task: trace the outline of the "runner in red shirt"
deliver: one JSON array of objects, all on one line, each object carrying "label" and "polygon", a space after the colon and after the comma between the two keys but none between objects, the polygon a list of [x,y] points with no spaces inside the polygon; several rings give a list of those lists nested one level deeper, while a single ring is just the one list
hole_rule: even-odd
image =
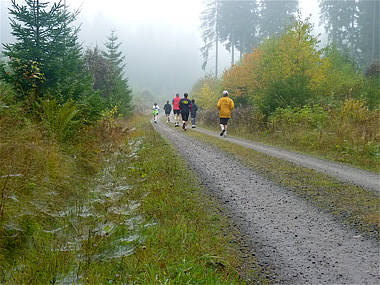
[{"label": "runner in red shirt", "polygon": [[178,93],[177,93],[175,98],[172,100],[173,110],[175,121],[175,127],[179,127],[179,123],[180,107],[180,101],[181,99]]}]

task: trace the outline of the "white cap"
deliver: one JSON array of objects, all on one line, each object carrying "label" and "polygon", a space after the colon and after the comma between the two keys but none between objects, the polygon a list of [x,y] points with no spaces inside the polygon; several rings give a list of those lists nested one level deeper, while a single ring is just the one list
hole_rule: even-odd
[{"label": "white cap", "polygon": [[228,95],[229,94],[227,90],[224,90],[223,93],[223,95]]}]

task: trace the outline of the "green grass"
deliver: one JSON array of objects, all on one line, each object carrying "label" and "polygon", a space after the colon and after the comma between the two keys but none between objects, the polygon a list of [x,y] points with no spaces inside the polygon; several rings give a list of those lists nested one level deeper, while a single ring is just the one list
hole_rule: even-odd
[{"label": "green grass", "polygon": [[[3,143],[0,147],[3,163],[0,167],[0,176],[11,172],[4,166],[12,165],[11,173],[22,173],[23,177],[11,177],[6,184],[4,177],[0,179],[0,190],[6,194],[4,214],[0,224],[0,284],[56,284],[78,282],[85,284],[245,284],[242,275],[251,277],[253,283],[267,284],[259,267],[255,265],[256,271],[241,270],[241,254],[235,242],[237,233],[232,231],[226,219],[219,214],[216,202],[205,195],[194,175],[166,142],[153,129],[146,117],[135,117],[111,132],[113,137],[106,137],[102,129],[82,133],[78,142],[70,146],[47,141],[37,126],[18,125],[18,130],[3,133]],[[126,134],[120,131],[128,127],[137,129]],[[5,121],[0,122],[0,127],[7,130],[9,126]]]},{"label": "green grass", "polygon": [[[280,147],[291,151],[295,151],[306,154],[338,162],[342,162],[356,167],[377,173],[380,173],[380,156],[375,154],[371,155],[367,153],[364,155],[352,149],[342,146],[338,148],[333,142],[332,138],[323,142],[319,142],[319,131],[292,130],[287,132],[275,133],[267,131],[259,132],[253,132],[245,128],[240,128],[233,125],[233,120],[227,133],[231,135],[262,143],[276,147]],[[215,126],[210,126],[201,122],[199,126],[214,131],[219,131],[220,129]]]},{"label": "green grass", "polygon": [[360,187],[340,182],[324,174],[272,157],[257,152],[229,142],[196,132],[188,132],[189,135],[201,141],[215,145],[223,151],[232,154],[248,166],[267,177],[271,180],[294,192],[298,195],[308,200],[314,205],[331,213],[347,224],[374,238],[379,239],[380,221],[380,200],[379,196]]}]

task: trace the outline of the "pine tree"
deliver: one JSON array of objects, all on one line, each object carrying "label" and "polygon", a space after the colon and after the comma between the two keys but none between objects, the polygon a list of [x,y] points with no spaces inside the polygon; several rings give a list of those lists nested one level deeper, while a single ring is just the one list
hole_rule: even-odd
[{"label": "pine tree", "polygon": [[103,55],[108,62],[109,62],[111,66],[110,81],[110,85],[106,86],[105,94],[108,98],[110,107],[118,106],[120,112],[125,115],[129,113],[131,109],[131,90],[129,87],[127,78],[124,78],[124,72],[126,65],[125,61],[125,57],[120,50],[121,43],[119,41],[115,31],[112,31],[105,45],[106,50],[103,51]]},{"label": "pine tree", "polygon": [[376,62],[380,62],[380,1],[376,0],[365,1],[359,1],[359,10],[358,27],[360,31],[359,40],[359,47],[361,52],[360,61],[361,65],[365,68]]},{"label": "pine tree", "polygon": [[24,97],[30,93],[30,85],[26,79],[19,76],[18,71],[24,69],[24,75],[30,74],[30,67],[38,67],[39,74],[43,76],[45,80],[38,80],[33,83],[37,96],[41,96],[49,90],[55,90],[60,89],[67,100],[69,96],[79,97],[83,92],[88,79],[83,73],[83,66],[81,58],[81,48],[78,42],[78,33],[79,29],[72,26],[73,23],[78,13],[70,13],[64,6],[61,1],[51,4],[47,1],[33,0],[25,0],[25,5],[17,4],[15,0],[12,0],[12,6],[10,9],[12,34],[16,39],[15,43],[9,44],[4,44],[4,55],[10,59],[9,65],[12,72],[4,72],[5,66],[2,67],[2,77],[15,85]]},{"label": "pine tree", "polygon": [[291,17],[296,11],[298,7],[298,0],[261,0],[260,3],[261,7],[260,12],[260,34],[261,38],[268,38],[272,36],[277,36],[283,31],[286,26],[290,24]]},{"label": "pine tree", "polygon": [[113,82],[113,72],[114,74],[112,63],[104,57],[101,51],[97,45],[95,48],[91,49],[90,48],[86,50],[84,57],[85,62],[85,66],[88,72],[92,75],[93,79],[93,86],[94,90],[99,91],[102,97],[106,97],[107,90],[111,90]]},{"label": "pine tree", "polygon": [[360,29],[358,28],[357,21],[360,15],[359,13],[358,0],[345,0],[341,1],[331,0],[323,0],[320,2],[321,14],[321,19],[325,24],[325,29],[328,34],[329,42],[338,48],[339,50],[344,51],[353,59],[358,59],[359,55],[359,37]]},{"label": "pine tree", "polygon": [[103,56],[108,60],[109,60],[114,67],[115,69],[115,76],[122,77],[123,75],[124,69],[126,66],[125,61],[125,57],[119,49],[120,49],[121,44],[118,40],[118,38],[115,32],[116,31],[111,31],[111,35],[108,37],[108,41],[105,44],[106,51],[103,51]]},{"label": "pine tree", "polygon": [[236,0],[232,1],[221,1],[219,11],[219,21],[220,41],[224,43],[227,50],[231,51],[232,57],[232,65],[234,63],[235,46],[240,52],[241,58],[243,53],[249,52],[258,41],[257,36],[257,3],[253,0]]},{"label": "pine tree", "polygon": [[326,30],[328,33],[329,41],[340,50],[346,52],[354,62],[359,63],[362,68],[365,68],[373,62],[380,60],[380,2],[377,0],[346,0],[342,1],[332,0],[322,0],[320,4],[321,10],[321,18],[325,25]]},{"label": "pine tree", "polygon": [[218,18],[219,8],[219,0],[207,0],[205,7],[201,14],[201,22],[202,38],[204,42],[204,46],[201,49],[201,53],[204,61],[202,65],[202,68],[204,71],[208,63],[210,50],[215,46],[216,51],[215,58],[216,63],[215,66],[215,77],[219,76],[218,75],[218,56],[219,34],[219,22]]}]

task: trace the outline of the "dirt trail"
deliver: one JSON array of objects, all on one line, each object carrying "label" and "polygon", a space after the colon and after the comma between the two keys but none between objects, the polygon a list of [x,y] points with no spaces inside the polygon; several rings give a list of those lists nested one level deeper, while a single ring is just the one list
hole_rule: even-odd
[{"label": "dirt trail", "polygon": [[267,266],[273,270],[277,277],[276,283],[291,284],[379,284],[380,280],[379,267],[379,255],[380,247],[378,242],[363,237],[342,225],[329,215],[322,212],[297,196],[262,177],[240,163],[230,155],[226,155],[216,148],[193,139],[163,123],[154,125],[158,131],[171,142],[186,159],[200,177],[203,185],[225,205],[226,210],[252,247],[251,253],[256,254],[262,265]]},{"label": "dirt trail", "polygon": [[[341,181],[351,183],[380,193],[380,175],[343,164],[317,158],[295,152],[285,150],[239,138],[229,136],[223,139],[228,141],[254,150],[275,157],[292,162],[303,167],[310,168],[336,178]],[[215,137],[220,138],[219,134],[202,128],[197,128],[196,131]]]}]

